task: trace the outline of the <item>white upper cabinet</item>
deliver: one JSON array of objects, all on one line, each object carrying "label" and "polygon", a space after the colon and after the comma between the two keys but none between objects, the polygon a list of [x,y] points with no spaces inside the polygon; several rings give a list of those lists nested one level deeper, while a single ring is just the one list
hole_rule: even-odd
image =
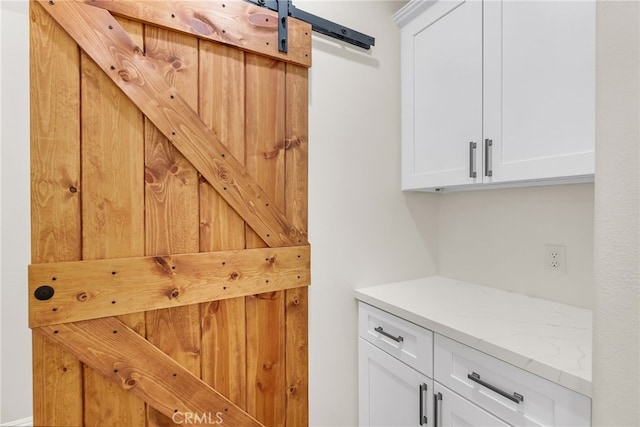
[{"label": "white upper cabinet", "polygon": [[479,188],[484,185],[523,185],[587,181],[593,179],[594,165],[595,75],[595,3],[590,1],[447,1],[411,2],[395,15],[402,32],[402,189],[407,190],[432,190],[442,188]]},{"label": "white upper cabinet", "polygon": [[439,186],[443,183],[450,185],[472,184],[478,180],[470,172],[470,144],[475,143],[478,147],[482,133],[482,6],[481,2],[443,1],[435,4],[405,26],[402,30],[402,102],[403,138],[402,151],[403,189],[413,189]]}]

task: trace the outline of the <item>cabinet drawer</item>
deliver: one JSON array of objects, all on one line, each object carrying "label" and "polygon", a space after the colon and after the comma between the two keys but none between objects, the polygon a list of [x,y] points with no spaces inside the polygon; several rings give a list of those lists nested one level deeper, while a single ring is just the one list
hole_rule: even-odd
[{"label": "cabinet drawer", "polygon": [[433,372],[433,333],[410,322],[363,303],[359,303],[359,336],[427,376],[431,377]]},{"label": "cabinet drawer", "polygon": [[544,379],[457,342],[437,334],[434,338],[434,379],[450,389],[512,425],[525,426],[590,426],[590,414],[591,400],[587,397]]}]

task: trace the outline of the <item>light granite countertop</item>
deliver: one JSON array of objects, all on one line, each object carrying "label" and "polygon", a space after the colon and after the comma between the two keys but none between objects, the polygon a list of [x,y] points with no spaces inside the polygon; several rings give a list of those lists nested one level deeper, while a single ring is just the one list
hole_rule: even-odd
[{"label": "light granite countertop", "polygon": [[439,276],[425,278],[370,287],[355,290],[357,299],[428,329],[457,341],[591,398],[592,344],[592,314],[590,310]]}]

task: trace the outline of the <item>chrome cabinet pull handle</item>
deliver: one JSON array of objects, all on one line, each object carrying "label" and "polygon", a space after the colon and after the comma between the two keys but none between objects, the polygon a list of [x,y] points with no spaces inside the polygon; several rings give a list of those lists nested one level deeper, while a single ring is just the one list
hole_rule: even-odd
[{"label": "chrome cabinet pull handle", "polygon": [[469,176],[472,178],[476,178],[477,177],[476,166],[476,160],[475,151],[477,147],[477,143],[476,143],[472,141],[470,142],[469,143],[469,160],[470,164],[469,168],[470,172]]},{"label": "chrome cabinet pull handle", "polygon": [[434,395],[435,405],[434,422],[434,426],[437,427],[442,427],[442,401],[443,397],[441,393],[439,392],[435,394]]},{"label": "chrome cabinet pull handle", "polygon": [[379,327],[375,327],[374,330],[379,333],[397,342],[403,342],[404,340],[402,336],[397,336],[392,335],[385,331],[383,329],[380,325]]},{"label": "chrome cabinet pull handle", "polygon": [[485,387],[518,404],[524,400],[524,397],[520,394],[515,392],[511,394],[502,390],[497,387],[490,384],[482,380],[481,379],[479,374],[473,372],[467,375],[467,378]]},{"label": "chrome cabinet pull handle", "polygon": [[425,415],[426,411],[425,393],[427,392],[428,388],[427,384],[424,383],[419,386],[419,400],[420,398],[419,409],[420,412],[419,417],[419,422],[420,426],[426,425],[428,422],[427,416]]},{"label": "chrome cabinet pull handle", "polygon": [[492,150],[493,144],[492,139],[485,139],[485,176],[490,177],[492,176]]}]

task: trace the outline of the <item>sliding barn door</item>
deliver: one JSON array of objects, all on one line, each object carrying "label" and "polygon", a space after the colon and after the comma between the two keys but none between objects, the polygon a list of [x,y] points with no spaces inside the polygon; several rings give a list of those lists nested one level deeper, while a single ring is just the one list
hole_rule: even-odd
[{"label": "sliding barn door", "polygon": [[299,427],[307,425],[307,287],[310,282],[310,253],[307,237],[307,69],[310,65],[311,27],[293,19],[288,20],[289,53],[277,52],[277,15],[241,1],[37,0],[31,2],[31,106],[32,264],[29,268],[30,326],[33,330],[34,424],[40,426],[151,426],[180,424]]}]

